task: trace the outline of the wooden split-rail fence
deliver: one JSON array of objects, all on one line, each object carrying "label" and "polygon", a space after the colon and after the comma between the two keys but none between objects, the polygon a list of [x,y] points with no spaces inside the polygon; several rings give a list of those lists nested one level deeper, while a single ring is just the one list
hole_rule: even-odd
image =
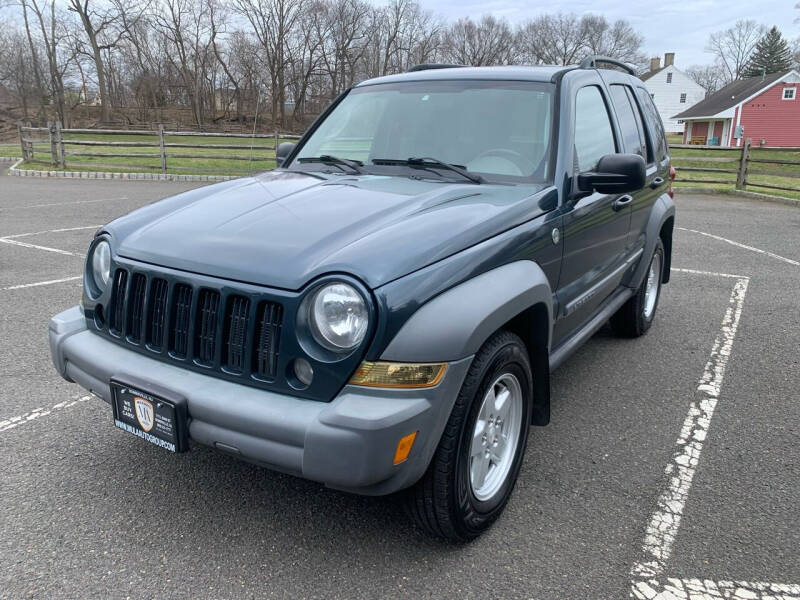
[{"label": "wooden split-rail fence", "polygon": [[[299,135],[275,131],[271,134],[222,133],[195,131],[166,131],[162,125],[156,130],[99,129],[62,128],[60,122],[49,122],[47,127],[34,127],[27,125],[17,124],[23,159],[27,161],[34,160],[34,152],[41,152],[42,145],[49,145],[50,164],[56,168],[66,169],[72,156],[96,159],[111,158],[160,159],[160,172],[167,173],[171,161],[177,159],[184,161],[193,159],[235,161],[254,161],[274,160],[274,156],[264,156],[263,151],[275,151],[281,141],[300,139]],[[183,171],[228,172],[232,169],[193,168],[185,163],[176,168]],[[114,141],[113,135],[128,136],[155,137],[155,140],[132,141],[128,140]],[[105,164],[94,161],[90,163],[82,162],[81,167],[90,166],[112,168],[120,164]],[[225,138],[249,139],[252,143],[224,144]],[[131,148],[152,148],[154,152],[124,152]],[[198,138],[219,138],[221,143],[198,142]],[[110,139],[86,139],[86,134],[110,137]],[[191,150],[205,150],[213,153],[192,153]],[[179,141],[167,141],[167,138],[186,138]],[[70,134],[81,134],[82,138],[71,138]],[[237,153],[220,153],[237,149]],[[254,152],[263,152],[255,157]]]},{"label": "wooden split-rail fence", "polygon": [[[739,190],[745,190],[749,187],[786,192],[800,193],[800,147],[774,147],[754,145],[751,139],[745,139],[740,147],[727,147],[687,144],[670,145],[670,150],[680,150],[680,154],[672,152],[673,164],[676,169],[676,183],[732,185]],[[797,180],[796,186],[793,180]]]}]

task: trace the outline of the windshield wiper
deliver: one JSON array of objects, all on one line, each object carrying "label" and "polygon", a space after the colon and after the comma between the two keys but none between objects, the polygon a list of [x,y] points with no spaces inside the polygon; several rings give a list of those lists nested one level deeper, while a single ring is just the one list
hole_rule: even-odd
[{"label": "windshield wiper", "polygon": [[418,168],[428,169],[434,167],[454,172],[463,177],[477,184],[486,182],[481,176],[469,173],[464,166],[448,163],[432,157],[411,157],[407,159],[379,159],[381,158],[372,159],[372,163],[378,165],[405,165]]},{"label": "windshield wiper", "polygon": [[363,162],[351,159],[346,159],[330,155],[321,155],[317,157],[304,157],[296,159],[299,163],[320,162],[320,163],[333,165],[338,167],[342,170],[342,166],[349,167],[354,173],[362,174]]}]

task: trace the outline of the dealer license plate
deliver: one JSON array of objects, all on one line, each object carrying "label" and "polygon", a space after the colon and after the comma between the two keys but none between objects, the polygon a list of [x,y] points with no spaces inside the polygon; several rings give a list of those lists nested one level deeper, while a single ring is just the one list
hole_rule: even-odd
[{"label": "dealer license plate", "polygon": [[186,425],[184,412],[174,403],[168,400],[122,383],[112,382],[114,423],[119,428],[171,452],[180,452],[186,450],[183,433]]}]

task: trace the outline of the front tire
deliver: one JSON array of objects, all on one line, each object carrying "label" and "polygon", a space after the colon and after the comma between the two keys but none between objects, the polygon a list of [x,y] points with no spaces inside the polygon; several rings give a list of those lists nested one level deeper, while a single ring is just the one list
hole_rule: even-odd
[{"label": "front tire", "polygon": [[512,492],[520,470],[527,442],[532,406],[532,374],[526,347],[519,337],[509,332],[501,331],[492,336],[477,353],[463,384],[437,449],[425,474],[408,492],[407,505],[412,518],[423,529],[434,536],[461,543],[473,539],[489,528],[502,512]]},{"label": "front tire", "polygon": [[656,244],[645,279],[637,291],[610,319],[611,327],[618,336],[632,338],[644,335],[649,329],[655,317],[663,278],[664,256],[664,245],[659,237]]}]

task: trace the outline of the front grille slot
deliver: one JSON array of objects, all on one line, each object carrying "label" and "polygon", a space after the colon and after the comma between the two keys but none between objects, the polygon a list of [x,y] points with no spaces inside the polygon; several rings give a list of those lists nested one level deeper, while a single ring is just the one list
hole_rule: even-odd
[{"label": "front grille slot", "polygon": [[222,362],[228,370],[234,372],[242,372],[245,368],[245,360],[250,302],[246,297],[234,295],[228,298],[228,306],[226,310],[225,337],[225,356]]},{"label": "front grille slot", "polygon": [[160,351],[163,347],[166,322],[168,290],[169,286],[167,281],[163,279],[157,278],[151,282],[151,291],[149,301],[149,322],[147,343],[155,350]]},{"label": "front grille slot", "polygon": [[143,274],[137,273],[133,277],[129,300],[130,308],[128,311],[128,326],[127,330],[130,341],[134,343],[140,343],[142,339],[142,335],[144,328],[144,315],[146,284],[148,282]]},{"label": "front grille slot", "polygon": [[117,269],[115,273],[113,282],[111,306],[109,312],[109,331],[113,334],[119,336],[122,332],[124,321],[125,299],[128,274],[126,270],[122,269]]},{"label": "front grille slot", "polygon": [[170,346],[169,347],[171,353],[176,357],[183,358],[187,356],[190,331],[191,313],[192,288],[185,284],[179,284],[175,286],[173,294],[173,306],[171,318]]},{"label": "front grille slot", "polygon": [[217,329],[218,313],[220,298],[219,293],[213,290],[203,289],[200,293],[197,310],[197,319],[195,329],[196,333],[195,346],[195,355],[199,362],[205,364],[213,363],[215,352]]},{"label": "front grille slot", "polygon": [[219,377],[232,378],[246,384],[260,386],[276,383],[283,312],[283,305],[263,298],[267,295],[224,287],[196,287],[188,282],[172,282],[168,276],[159,277],[138,268],[134,271],[121,267],[114,270],[111,285],[111,297],[107,309],[107,334],[118,343],[139,347],[139,351],[163,361],[185,360],[184,366]]},{"label": "front grille slot", "polygon": [[262,302],[257,313],[257,321],[258,325],[256,335],[253,371],[256,376],[263,379],[272,379],[276,377],[280,331],[282,320],[282,305],[270,302]]}]

